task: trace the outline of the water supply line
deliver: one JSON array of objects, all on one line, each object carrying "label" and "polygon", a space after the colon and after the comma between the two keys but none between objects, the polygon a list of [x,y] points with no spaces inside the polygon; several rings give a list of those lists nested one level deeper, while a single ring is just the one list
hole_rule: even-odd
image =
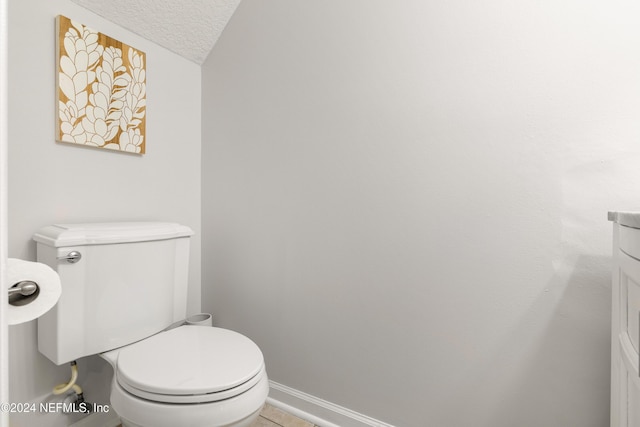
[{"label": "water supply line", "polygon": [[76,361],[70,362],[71,370],[71,378],[68,383],[62,383],[58,385],[53,388],[53,394],[58,395],[62,394],[73,388],[74,392],[78,395],[82,395],[82,391],[81,387],[76,384],[76,382],[78,375],[78,370]]},{"label": "water supply line", "polygon": [[82,389],[76,382],[78,375],[78,369],[76,361],[70,362],[71,370],[71,377],[68,383],[61,383],[53,388],[53,395],[60,395],[72,389],[74,391],[68,394],[65,400],[65,404],[70,404],[69,409],[63,408],[64,413],[73,412],[78,412],[89,413],[92,411],[86,406],[88,406],[85,402]]}]

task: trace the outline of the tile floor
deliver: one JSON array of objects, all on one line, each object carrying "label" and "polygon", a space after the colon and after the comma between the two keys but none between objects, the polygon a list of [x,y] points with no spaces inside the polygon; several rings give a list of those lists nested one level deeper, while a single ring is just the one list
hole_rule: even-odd
[{"label": "tile floor", "polygon": [[268,404],[265,404],[258,418],[251,427],[317,427],[312,423],[301,419]]},{"label": "tile floor", "polygon": [[[252,427],[320,427],[316,426],[310,422],[303,420],[268,404],[265,404],[258,419],[252,424]],[[121,427],[121,425],[117,426]]]}]

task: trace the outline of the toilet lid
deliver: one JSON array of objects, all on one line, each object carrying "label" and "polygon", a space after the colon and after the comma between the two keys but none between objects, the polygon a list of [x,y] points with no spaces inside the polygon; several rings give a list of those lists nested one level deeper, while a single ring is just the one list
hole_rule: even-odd
[{"label": "toilet lid", "polygon": [[120,385],[131,393],[151,400],[175,402],[213,401],[231,397],[243,392],[258,382],[264,369],[263,355],[257,345],[248,338],[238,333],[220,328],[200,326],[183,326],[158,334],[124,348],[119,353],[117,363],[117,378]]}]

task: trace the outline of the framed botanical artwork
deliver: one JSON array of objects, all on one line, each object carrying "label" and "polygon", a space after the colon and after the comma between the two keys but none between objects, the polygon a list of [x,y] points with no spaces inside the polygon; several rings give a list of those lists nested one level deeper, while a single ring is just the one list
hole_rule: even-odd
[{"label": "framed botanical artwork", "polygon": [[126,152],[144,154],[146,146],[145,135],[146,113],[146,54],[142,52],[61,15],[56,18],[57,48],[57,78],[58,114],[56,140],[62,142]]}]

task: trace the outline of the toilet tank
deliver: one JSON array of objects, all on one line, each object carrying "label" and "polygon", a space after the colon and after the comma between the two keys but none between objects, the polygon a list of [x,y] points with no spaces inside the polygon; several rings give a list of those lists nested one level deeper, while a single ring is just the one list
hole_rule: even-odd
[{"label": "toilet tank", "polygon": [[[125,223],[63,224],[44,227],[32,237],[37,243],[37,259],[56,270],[61,280],[62,294],[56,306],[38,319],[38,345],[40,352],[58,365],[86,356],[100,353],[138,341],[162,330],[174,322],[184,319],[186,315],[190,235],[194,233],[188,227],[173,223],[147,222]],[[66,259],[74,252],[80,253],[80,260]]]}]

